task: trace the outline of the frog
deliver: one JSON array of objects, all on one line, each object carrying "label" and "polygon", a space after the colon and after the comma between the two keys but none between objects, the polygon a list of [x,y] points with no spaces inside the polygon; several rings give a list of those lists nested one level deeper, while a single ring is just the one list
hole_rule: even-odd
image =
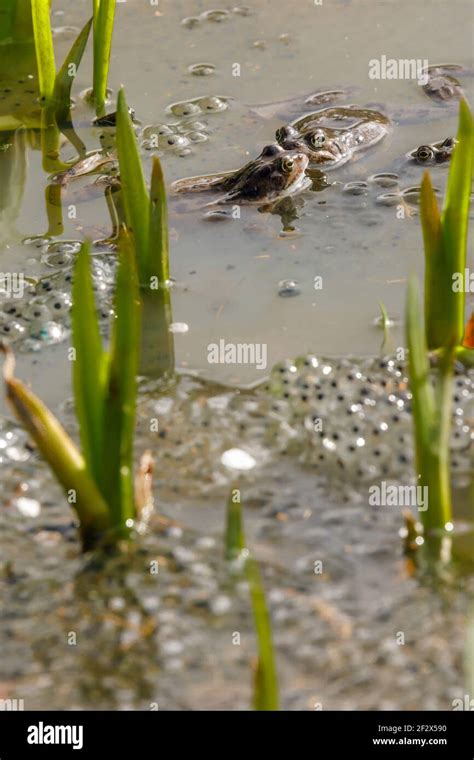
[{"label": "frog", "polygon": [[464,72],[464,67],[458,64],[434,64],[427,67],[423,72],[425,80],[422,85],[424,91],[427,95],[436,100],[447,103],[454,101],[458,101],[463,95],[463,89],[458,79],[450,74],[445,73],[449,71]]},{"label": "frog", "polygon": [[[379,111],[352,106],[324,108],[300,117],[288,125],[279,128],[276,133],[277,143],[287,150],[299,150],[307,154],[310,164],[322,165],[326,168],[338,167],[350,160],[355,152],[375,145],[388,133],[390,126],[390,119]],[[352,122],[340,127],[339,122]]]},{"label": "frog", "polygon": [[222,193],[210,205],[227,203],[242,204],[267,204],[275,202],[280,199],[303,191],[311,186],[312,181],[305,173],[309,160],[305,153],[295,150],[286,150],[277,144],[270,144],[265,146],[258,157],[252,160],[239,169],[226,172],[180,179],[172,183],[170,189],[173,194],[186,193],[209,192]]},{"label": "frog", "polygon": [[408,153],[407,158],[419,164],[426,165],[432,165],[441,164],[449,162],[458,141],[453,137],[449,137],[442,140],[429,144],[422,145]]}]

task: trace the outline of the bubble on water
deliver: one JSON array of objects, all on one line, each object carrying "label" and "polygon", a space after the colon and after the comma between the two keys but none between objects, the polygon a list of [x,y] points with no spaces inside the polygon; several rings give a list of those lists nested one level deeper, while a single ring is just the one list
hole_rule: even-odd
[{"label": "bubble on water", "polygon": [[165,135],[159,138],[159,147],[167,149],[181,149],[186,147],[189,145],[189,141],[186,136],[175,134],[170,135]]},{"label": "bubble on water", "polygon": [[357,196],[362,195],[367,195],[368,191],[368,186],[366,182],[360,181],[353,181],[345,184],[342,189],[343,193]]},{"label": "bubble on water", "polygon": [[402,198],[401,194],[392,192],[393,193],[386,193],[376,196],[376,202],[382,205],[388,206],[392,206],[397,205],[401,202]]},{"label": "bubble on water", "polygon": [[204,142],[208,141],[209,137],[206,133],[201,132],[197,131],[188,131],[190,132],[186,132],[186,135],[187,139],[194,143]]},{"label": "bubble on water", "polygon": [[285,298],[292,297],[300,295],[301,291],[299,284],[296,280],[290,279],[279,281],[278,288],[278,295]]},{"label": "bubble on water", "polygon": [[25,354],[31,352],[36,352],[40,351],[42,347],[42,343],[38,340],[28,337],[21,341],[19,345],[17,350]]},{"label": "bubble on water", "polygon": [[53,345],[62,341],[67,337],[69,333],[65,326],[60,323],[52,321],[49,321],[37,327],[33,327],[30,336],[48,345]]},{"label": "bubble on water", "polygon": [[145,139],[155,139],[161,136],[174,134],[174,129],[166,124],[158,124],[156,125],[148,125],[144,127],[141,133],[141,137]]},{"label": "bubble on water", "polygon": [[203,111],[212,112],[219,112],[224,110],[228,107],[227,100],[217,96],[212,96],[198,99],[198,104]]},{"label": "bubble on water", "polygon": [[398,174],[393,173],[380,173],[372,175],[368,178],[368,182],[372,183],[384,188],[397,186],[400,178]]},{"label": "bubble on water", "polygon": [[196,103],[183,101],[169,105],[167,110],[176,116],[181,117],[185,116],[188,117],[200,113],[201,110],[199,105]]},{"label": "bubble on water", "polygon": [[30,237],[27,237],[22,240],[22,245],[30,246],[41,249],[49,243],[51,239],[47,237],[39,236],[34,236]]},{"label": "bubble on water", "polygon": [[250,7],[246,5],[241,5],[243,6],[236,6],[232,8],[232,12],[238,15],[247,16],[251,15],[251,9]]},{"label": "bubble on water", "polygon": [[226,614],[231,609],[232,603],[230,597],[223,595],[219,595],[214,597],[209,600],[209,606],[211,613],[217,616]]},{"label": "bubble on water", "polygon": [[188,72],[195,76],[209,76],[215,73],[216,67],[214,64],[208,63],[196,63],[188,66]]},{"label": "bubble on water", "polygon": [[291,41],[291,35],[287,33],[283,33],[278,36],[278,40],[284,44],[289,44]]},{"label": "bubble on water", "polygon": [[201,19],[198,17],[186,17],[182,19],[181,24],[186,28],[191,29],[196,27],[201,24]]},{"label": "bubble on water", "polygon": [[267,44],[265,40],[257,40],[253,42],[253,47],[254,47],[261,50],[265,50],[267,46]]},{"label": "bubble on water", "polygon": [[232,218],[231,212],[226,210],[215,210],[209,211],[204,213],[202,217],[205,221],[215,222],[226,221],[230,221]]},{"label": "bubble on water", "polygon": [[220,23],[229,19],[230,15],[229,11],[221,9],[211,9],[201,14],[201,18],[204,20],[213,22]]},{"label": "bubble on water", "polygon": [[189,330],[189,325],[185,323],[179,322],[174,322],[169,325],[169,332],[176,334],[183,334],[188,332]]},{"label": "bubble on water", "polygon": [[221,463],[227,467],[241,471],[245,471],[253,469],[257,463],[253,456],[241,449],[237,448],[232,448],[224,452],[221,457]]},{"label": "bubble on water", "polygon": [[41,261],[44,264],[52,268],[64,268],[71,265],[73,258],[72,254],[66,253],[49,253],[42,256]]},{"label": "bubble on water", "polygon": [[74,38],[78,35],[79,31],[80,31],[78,27],[72,26],[63,26],[59,27],[55,27],[51,29],[52,37],[67,37]]},{"label": "bubble on water", "polygon": [[41,507],[39,502],[35,499],[30,498],[22,496],[14,500],[14,505],[23,516],[33,518],[38,517],[41,511]]}]

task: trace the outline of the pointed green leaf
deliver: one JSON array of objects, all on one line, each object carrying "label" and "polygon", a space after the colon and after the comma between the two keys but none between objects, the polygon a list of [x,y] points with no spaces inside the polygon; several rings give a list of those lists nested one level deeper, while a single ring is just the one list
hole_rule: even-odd
[{"label": "pointed green leaf", "polygon": [[[225,545],[225,557],[227,561],[235,560],[245,548],[245,539],[243,525],[242,510],[240,500],[240,493],[238,489],[232,489],[229,495],[227,503],[227,515]],[[238,501],[233,497],[238,495]]]},{"label": "pointed green leaf", "polygon": [[54,93],[54,97],[56,109],[56,122],[60,124],[70,121],[70,102],[72,85],[84,53],[92,24],[92,17],[82,29],[72,46],[68,54],[55,79]]},{"label": "pointed green leaf", "polygon": [[93,73],[93,90],[96,107],[98,113],[102,112],[105,103],[107,92],[107,85],[110,61],[114,23],[116,0],[94,0],[93,4],[94,20],[94,50]]},{"label": "pointed green leaf", "polygon": [[76,412],[79,423],[82,448],[89,472],[99,486],[103,475],[102,463],[103,441],[104,390],[106,378],[106,359],[100,334],[90,267],[90,243],[86,242],[77,256],[74,272],[72,288],[73,303],[72,312],[72,332],[75,357],[73,364],[73,382]]},{"label": "pointed green leaf", "polygon": [[157,277],[160,287],[165,287],[169,279],[169,251],[168,228],[167,200],[162,167],[159,159],[156,155],[153,159],[150,193],[150,226],[149,239],[148,278]]},{"label": "pointed green leaf", "polygon": [[17,416],[28,432],[69,498],[74,493],[74,500],[68,499],[76,511],[80,522],[80,529],[86,549],[94,544],[110,526],[108,508],[87,470],[86,462],[69,436],[56,418],[40,400],[40,399],[13,376],[14,364],[13,355],[9,349],[4,349],[8,355],[4,365],[4,377],[8,398]]},{"label": "pointed green leaf", "polygon": [[117,109],[117,148],[119,163],[123,202],[127,227],[132,236],[137,258],[137,265],[141,284],[146,284],[146,278],[148,270],[149,250],[150,204],[136,138],[123,90],[119,91]]},{"label": "pointed green leaf", "polygon": [[54,86],[56,75],[56,70],[53,43],[50,20],[50,9],[49,0],[31,0],[32,16],[38,70],[39,86],[41,97],[43,101],[50,101],[53,95]]},{"label": "pointed green leaf", "polygon": [[254,621],[258,644],[258,659],[255,673],[253,701],[255,710],[275,711],[279,709],[278,683],[273,645],[271,623],[260,573],[257,563],[250,556],[246,563],[246,573],[249,584]]},{"label": "pointed green leaf", "polygon": [[430,379],[430,368],[426,343],[422,323],[417,280],[415,274],[409,278],[406,311],[406,336],[409,355],[409,365],[410,385],[412,396],[412,404],[417,447],[425,447],[430,445],[433,428],[435,410],[434,399],[434,393]]},{"label": "pointed green leaf", "polygon": [[[444,208],[441,217],[443,248],[445,268],[450,273],[450,285],[452,294],[452,273],[464,273],[467,257],[467,242],[471,186],[474,151],[474,124],[472,115],[465,100],[461,100],[459,110],[458,143],[455,148],[451,163],[447,184]],[[462,290],[453,294],[451,298],[452,314],[452,328],[451,333],[458,344],[463,340],[465,296]],[[448,345],[452,341],[448,341],[442,345]]]},{"label": "pointed green leaf", "polygon": [[110,352],[109,374],[105,400],[103,454],[102,458],[104,469],[104,492],[112,511],[114,526],[123,530],[127,521],[135,518],[135,510],[133,482],[133,441],[134,437],[139,351],[140,317],[141,307],[139,299],[138,281],[134,254],[128,234],[122,234],[120,245],[120,262],[117,276],[115,300],[115,319],[113,325]]}]

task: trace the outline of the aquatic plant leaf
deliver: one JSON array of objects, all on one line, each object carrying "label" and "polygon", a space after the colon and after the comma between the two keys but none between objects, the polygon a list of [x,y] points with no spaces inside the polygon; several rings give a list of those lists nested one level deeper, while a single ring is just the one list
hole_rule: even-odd
[{"label": "aquatic plant leaf", "polygon": [[420,215],[423,234],[425,262],[424,291],[424,307],[426,336],[429,348],[436,348],[444,344],[451,329],[451,310],[449,306],[453,302],[452,284],[443,254],[440,211],[429,173],[425,172],[422,179],[420,197]]},{"label": "aquatic plant leaf", "polygon": [[[462,341],[464,326],[465,295],[463,287],[457,292],[453,292],[453,273],[464,273],[467,257],[467,242],[472,171],[474,152],[474,124],[472,115],[465,100],[461,100],[459,110],[459,122],[457,138],[458,142],[454,150],[448,177],[444,206],[441,217],[443,248],[443,256],[446,268],[450,272],[451,302],[450,308],[452,321],[452,334],[458,344]],[[447,308],[445,303],[442,308]]]},{"label": "aquatic plant leaf", "polygon": [[93,5],[93,16],[94,34],[93,49],[94,53],[93,68],[93,92],[98,115],[103,111],[107,93],[107,85],[110,61],[114,23],[116,0],[94,0]]},{"label": "aquatic plant leaf", "polygon": [[117,109],[117,130],[116,137],[122,189],[122,195],[128,231],[132,233],[133,242],[136,254],[140,283],[145,285],[148,271],[150,215],[150,204],[136,138],[125,97],[123,89],[121,89],[118,96]]},{"label": "aquatic plant leaf", "polygon": [[79,519],[82,539],[86,549],[96,543],[110,527],[108,508],[97,487],[87,470],[86,462],[74,443],[56,418],[33,392],[29,390],[21,381],[14,377],[14,358],[10,349],[3,347],[6,358],[3,371],[7,397],[15,413],[31,437],[66,493],[69,502],[75,510]]},{"label": "aquatic plant leaf", "polygon": [[229,495],[227,503],[226,520],[225,549],[225,559],[229,561],[234,560],[241,554],[245,547],[245,540],[243,524],[242,509],[240,499],[240,491],[237,489],[232,489]]},{"label": "aquatic plant leaf", "polygon": [[50,19],[50,9],[49,0],[31,0],[32,16],[38,72],[39,86],[41,97],[44,102],[50,101],[53,95],[56,75],[56,71],[53,42]]},{"label": "aquatic plant leaf", "polygon": [[75,355],[73,363],[73,382],[76,414],[79,422],[81,445],[89,472],[99,486],[103,473],[102,463],[103,439],[104,391],[106,377],[107,362],[100,335],[90,267],[90,242],[85,242],[76,259],[72,288],[73,303],[72,312],[72,332]]},{"label": "aquatic plant leaf", "polygon": [[59,125],[70,121],[70,102],[72,85],[83,56],[87,43],[92,23],[92,17],[82,29],[74,42],[55,79],[54,92],[53,94],[56,108],[56,120]]},{"label": "aquatic plant leaf", "polygon": [[248,557],[246,564],[246,573],[249,584],[254,621],[258,645],[258,658],[255,671],[254,684],[253,705],[255,710],[264,711],[274,711],[279,709],[278,683],[272,637],[271,622],[267,607],[264,590],[258,566],[253,557]]},{"label": "aquatic plant leaf", "polygon": [[125,528],[126,522],[135,518],[135,510],[133,472],[133,441],[134,437],[139,351],[140,319],[141,306],[140,302],[135,257],[128,232],[121,231],[119,247],[120,261],[116,280],[115,309],[116,316],[113,325],[111,341],[109,371],[104,406],[104,435],[102,459],[104,470],[104,493],[111,509],[114,526],[121,530]]},{"label": "aquatic plant leaf", "polygon": [[148,267],[148,278],[157,277],[160,287],[164,287],[169,280],[169,255],[168,222],[167,203],[165,186],[162,167],[159,159],[156,155],[153,159],[150,192],[150,221]]},{"label": "aquatic plant leaf", "polygon": [[431,381],[428,351],[422,322],[417,280],[414,275],[409,278],[406,311],[406,336],[409,353],[409,377],[412,402],[414,437],[416,457],[417,485],[428,488],[429,507],[421,515],[428,540],[433,529],[443,530],[452,517],[449,466],[449,437],[451,410],[451,379],[453,346],[441,359],[439,373],[439,383],[437,397]]},{"label": "aquatic plant leaf", "polygon": [[390,342],[390,319],[386,308],[383,302],[379,301],[379,306],[381,314],[381,319],[383,331],[383,339],[381,347],[381,351],[387,350],[387,348]]}]

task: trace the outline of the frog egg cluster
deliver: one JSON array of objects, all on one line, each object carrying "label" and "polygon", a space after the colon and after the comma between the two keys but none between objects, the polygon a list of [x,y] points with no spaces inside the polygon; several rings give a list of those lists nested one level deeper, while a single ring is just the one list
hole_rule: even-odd
[{"label": "frog egg cluster", "polygon": [[[41,261],[55,270],[52,274],[41,278],[36,283],[27,282],[21,298],[16,298],[0,293],[0,334],[3,340],[14,345],[15,349],[24,352],[38,351],[45,345],[53,345],[64,341],[70,335],[70,322],[72,271],[74,256],[80,248],[80,241],[60,241],[53,243],[41,239]],[[97,255],[92,257],[92,277],[99,317],[105,322],[111,314],[111,295],[113,291],[115,265],[106,257]]]},{"label": "frog egg cluster", "polygon": [[[225,465],[224,453],[237,448],[253,458],[256,466],[238,477],[252,480],[262,468],[282,455],[295,458],[314,469],[323,481],[329,481],[343,496],[355,501],[367,497],[367,485],[384,480],[412,481],[414,456],[412,438],[411,400],[405,366],[392,359],[344,360],[328,360],[314,356],[306,356],[280,363],[273,368],[268,383],[253,392],[221,391],[194,378],[182,377],[176,390],[156,401],[156,393],[147,398],[146,388],[139,412],[145,441],[157,458],[156,470],[168,473],[163,488],[180,486],[202,494],[219,487],[228,487],[236,476]],[[453,401],[452,467],[456,485],[463,487],[474,466],[474,373],[456,376]],[[150,419],[159,419],[159,433],[150,434]]]},{"label": "frog egg cluster", "polygon": [[[402,478],[413,460],[411,406],[411,398],[405,366],[389,358],[362,361],[344,360],[324,360],[312,355],[281,363],[273,369],[267,388],[275,398],[285,400],[290,416],[289,422],[297,431],[301,460],[325,471],[351,477],[358,481],[371,481],[382,478]],[[461,478],[471,471],[474,463],[474,373],[456,376],[453,397],[453,419],[452,462],[454,474]]]},{"label": "frog egg cluster", "polygon": [[204,12],[197,16],[186,17],[182,19],[182,26],[188,29],[194,29],[204,23],[208,22],[217,24],[229,21],[234,16],[247,16],[251,15],[251,10],[249,6],[244,5],[234,7],[230,10],[220,9],[212,9]]},{"label": "frog egg cluster", "polygon": [[156,150],[171,153],[181,157],[188,155],[192,152],[192,146],[197,143],[206,142],[209,138],[209,132],[207,123],[203,121],[196,121],[192,119],[177,123],[150,125],[146,126],[142,131],[141,136],[141,147],[147,150]]}]

